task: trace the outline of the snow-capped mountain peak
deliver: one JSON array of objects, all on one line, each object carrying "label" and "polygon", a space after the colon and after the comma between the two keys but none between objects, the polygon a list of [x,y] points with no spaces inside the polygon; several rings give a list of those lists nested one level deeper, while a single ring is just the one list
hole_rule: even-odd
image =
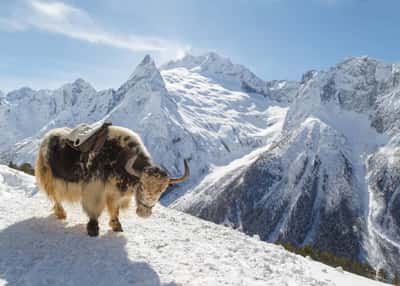
[{"label": "snow-capped mountain peak", "polygon": [[398,263],[400,228],[400,221],[397,217],[400,204],[399,172],[392,162],[399,162],[398,149],[400,122],[400,76],[396,65],[386,64],[366,56],[348,59],[326,71],[306,73],[301,84],[295,91],[296,96],[287,113],[279,142],[252,161],[234,162],[219,171],[220,176],[209,175],[190,192],[178,199],[173,206],[214,222],[230,225],[250,234],[256,233],[267,241],[284,240],[297,245],[312,245],[317,248],[329,251],[337,255],[358,259],[362,257],[375,267],[383,267],[394,274]]},{"label": "snow-capped mountain peak", "polygon": [[92,85],[88,82],[81,78],[79,78],[75,80],[71,85],[76,88],[83,90],[89,90],[96,91]]},{"label": "snow-capped mountain peak", "polygon": [[127,127],[139,133],[155,162],[165,167],[174,175],[181,175],[184,158],[188,159],[192,174],[189,180],[164,196],[163,202],[207,219],[233,226],[267,240],[282,239],[297,245],[310,244],[320,249],[368,262],[375,267],[382,265],[391,271],[398,265],[400,226],[396,210],[400,209],[399,173],[393,166],[398,165],[400,135],[400,67],[364,57],[348,59],[326,71],[311,71],[305,74],[301,82],[289,81],[263,81],[246,68],[214,53],[199,56],[187,55],[180,60],[171,62],[158,69],[150,56],[146,56],[128,79],[118,90],[96,91],[81,79],[55,90],[39,90],[22,89],[8,95],[13,100],[0,106],[0,158],[4,163],[12,160],[17,163],[34,162],[37,147],[44,133],[52,128],[109,119],[116,125]]},{"label": "snow-capped mountain peak", "polygon": [[0,89],[0,105],[5,104],[6,98],[5,99],[5,95]]},{"label": "snow-capped mountain peak", "polygon": [[165,89],[165,85],[160,73],[153,59],[150,55],[146,55],[140,63],[135,69],[127,81],[119,88],[118,92],[125,92],[133,87],[140,88],[144,88],[150,90],[156,90]]},{"label": "snow-capped mountain peak", "polygon": [[161,70],[166,70],[176,68],[183,68],[211,76],[215,77],[217,79],[221,79],[232,83],[237,82],[241,83],[241,81],[249,77],[255,78],[259,81],[260,85],[263,84],[262,80],[258,78],[249,70],[243,66],[238,64],[233,64],[229,58],[223,57],[218,54],[214,52],[210,52],[199,56],[195,56],[187,54],[181,59],[169,62],[161,67]]},{"label": "snow-capped mountain peak", "polygon": [[318,74],[318,71],[311,69],[313,70],[310,70],[304,73],[301,78],[301,84],[305,84],[315,76]]},{"label": "snow-capped mountain peak", "polygon": [[23,99],[31,97],[32,95],[35,91],[32,89],[28,87],[22,87],[22,88],[9,92],[6,96],[6,100],[11,103],[14,103]]},{"label": "snow-capped mountain peak", "polygon": [[71,83],[68,83],[64,85],[59,89],[59,94],[63,94],[64,100],[65,101],[71,101],[72,105],[74,105],[79,102],[81,102],[85,100],[85,98],[79,98],[82,97],[88,97],[92,96],[97,92],[91,84],[84,80],[80,78]]},{"label": "snow-capped mountain peak", "polygon": [[150,55],[146,55],[136,68],[129,78],[127,82],[134,81],[132,82],[137,82],[144,78],[151,78],[155,77],[161,79],[158,68],[157,68],[155,63],[153,59]]},{"label": "snow-capped mountain peak", "polygon": [[195,56],[187,54],[181,59],[169,62],[161,67],[161,70],[168,70],[180,68],[186,69],[212,79],[222,84],[226,87],[251,93],[257,93],[274,100],[286,103],[292,101],[299,86],[299,83],[294,81],[275,81],[267,82],[261,79],[243,65],[233,63],[229,58],[223,57],[214,52],[210,52],[203,55]]}]

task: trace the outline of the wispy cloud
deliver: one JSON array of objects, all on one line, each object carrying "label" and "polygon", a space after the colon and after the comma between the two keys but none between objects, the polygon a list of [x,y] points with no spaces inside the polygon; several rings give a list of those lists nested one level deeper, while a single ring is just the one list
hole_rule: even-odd
[{"label": "wispy cloud", "polygon": [[172,57],[180,56],[188,47],[184,45],[158,37],[150,37],[132,34],[120,34],[110,31],[96,22],[94,18],[85,11],[76,7],[58,1],[36,0],[24,0],[26,1],[20,2],[21,6],[12,17],[4,18],[0,18],[0,27],[7,30],[20,31],[31,29],[37,29],[56,34],[60,34],[72,38],[92,43],[105,45],[128,50],[135,52],[154,52]]}]

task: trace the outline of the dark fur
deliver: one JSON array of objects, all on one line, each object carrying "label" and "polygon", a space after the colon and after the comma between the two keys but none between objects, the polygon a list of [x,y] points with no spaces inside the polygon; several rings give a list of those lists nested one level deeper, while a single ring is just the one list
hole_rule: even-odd
[{"label": "dark fur", "polygon": [[[127,161],[133,153],[132,149],[134,150],[138,149],[137,146],[123,147],[120,144],[120,140],[116,139],[107,139],[103,147],[89,165],[88,170],[84,170],[81,165],[81,153],[75,150],[67,144],[63,144],[62,139],[58,136],[50,137],[48,156],[48,161],[54,177],[70,182],[77,182],[82,181],[87,182],[91,180],[99,179],[104,182],[114,176],[117,180],[117,187],[124,193],[129,186],[133,186],[137,184],[139,179],[125,171],[125,165]],[[137,170],[141,171],[145,168],[151,166],[150,158],[146,155],[140,152],[133,166]],[[83,162],[85,166],[87,162]]]},{"label": "dark fur", "polygon": [[69,182],[77,182],[83,179],[83,173],[81,172],[80,161],[80,157],[81,153],[73,148],[66,144],[62,144],[59,136],[55,136],[50,138],[48,150],[49,150],[47,159],[54,177],[63,179]]},{"label": "dark fur", "polygon": [[145,167],[147,174],[152,176],[159,177],[168,177],[168,176],[167,172],[163,170],[159,167],[157,166],[148,166],[146,167]]},{"label": "dark fur", "polygon": [[90,219],[88,223],[87,224],[87,231],[89,236],[98,236],[99,232],[99,228],[98,221],[97,219]]}]

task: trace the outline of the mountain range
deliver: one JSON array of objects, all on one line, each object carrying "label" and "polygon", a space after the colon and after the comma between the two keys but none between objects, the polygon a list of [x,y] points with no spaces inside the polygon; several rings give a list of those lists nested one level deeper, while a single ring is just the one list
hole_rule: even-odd
[{"label": "mountain range", "polygon": [[276,80],[263,81],[248,69],[213,52],[200,56],[187,55],[183,58],[157,67],[150,56],[146,56],[125,83],[117,89],[97,91],[88,83],[80,79],[54,90],[35,90],[23,88],[4,94],[0,93],[0,157],[2,162],[33,163],[37,148],[43,135],[52,128],[62,126],[74,126],[81,122],[90,123],[101,120],[111,120],[113,124],[127,127],[139,133],[155,161],[174,175],[181,174],[183,157],[189,160],[192,176],[186,184],[169,190],[162,200],[163,204],[216,223],[230,226],[250,235],[258,235],[263,240],[270,242],[280,241],[299,246],[309,245],[336,255],[367,262],[376,268],[382,268],[393,274],[397,271],[400,260],[400,178],[399,162],[400,147],[400,65],[383,63],[368,57],[350,58],[325,71],[308,71],[297,81]]}]

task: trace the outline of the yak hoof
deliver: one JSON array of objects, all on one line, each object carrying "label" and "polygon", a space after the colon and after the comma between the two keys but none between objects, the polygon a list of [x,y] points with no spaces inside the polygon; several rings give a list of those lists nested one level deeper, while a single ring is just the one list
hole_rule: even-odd
[{"label": "yak hoof", "polygon": [[147,218],[151,216],[152,212],[152,208],[142,207],[144,206],[138,205],[136,209],[136,213],[139,217],[143,218]]},{"label": "yak hoof", "polygon": [[99,235],[99,230],[98,221],[96,220],[92,220],[92,219],[88,222],[87,227],[87,231],[88,235],[94,237]]},{"label": "yak hoof", "polygon": [[112,229],[114,232],[123,232],[123,229],[121,225],[117,226],[113,226]]},{"label": "yak hoof", "polygon": [[64,212],[56,212],[55,215],[57,219],[64,220],[66,219],[66,213]]},{"label": "yak hoof", "polygon": [[110,222],[110,226],[114,232],[123,232],[123,229],[121,223],[117,220],[111,220]]},{"label": "yak hoof", "polygon": [[63,220],[66,219],[66,214],[65,210],[61,207],[54,207],[54,213],[57,219]]}]

